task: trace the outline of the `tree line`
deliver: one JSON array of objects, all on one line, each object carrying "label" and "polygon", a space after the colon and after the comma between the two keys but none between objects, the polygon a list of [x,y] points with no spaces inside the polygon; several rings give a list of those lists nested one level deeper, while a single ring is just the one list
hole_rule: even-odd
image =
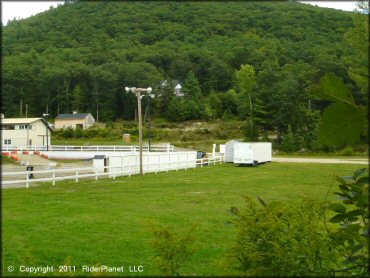
[{"label": "tree line", "polygon": [[[63,5],[25,20],[15,20],[2,27],[3,41],[2,111],[7,117],[20,116],[20,102],[28,105],[28,116],[39,116],[47,110],[54,117],[61,113],[69,113],[75,110],[92,113],[100,121],[110,121],[118,119],[135,119],[136,97],[123,91],[125,86],[152,87],[157,96],[153,101],[152,117],[165,117],[172,121],[222,118],[227,119],[238,118],[246,121],[245,130],[246,136],[252,139],[272,131],[277,133],[279,142],[286,134],[293,133],[297,139],[297,145],[314,148],[322,112],[329,103],[316,97],[311,91],[312,86],[319,83],[324,74],[330,73],[340,78],[353,93],[356,103],[364,105],[367,101],[367,84],[366,80],[367,54],[363,39],[367,34],[365,15],[315,7],[300,3],[236,2],[219,3],[215,2],[82,2],[68,1]],[[177,80],[183,85],[184,97],[174,97],[172,81],[166,86],[161,86],[164,80]]]}]

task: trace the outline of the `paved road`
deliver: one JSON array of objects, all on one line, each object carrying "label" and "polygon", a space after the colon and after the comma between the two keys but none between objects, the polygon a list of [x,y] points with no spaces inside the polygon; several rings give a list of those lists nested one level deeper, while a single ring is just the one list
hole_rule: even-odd
[{"label": "paved road", "polygon": [[346,164],[359,164],[368,165],[369,163],[370,162],[366,159],[362,159],[340,158],[341,159],[335,158],[299,158],[279,157],[273,157],[272,160],[274,162],[295,163],[317,163]]}]

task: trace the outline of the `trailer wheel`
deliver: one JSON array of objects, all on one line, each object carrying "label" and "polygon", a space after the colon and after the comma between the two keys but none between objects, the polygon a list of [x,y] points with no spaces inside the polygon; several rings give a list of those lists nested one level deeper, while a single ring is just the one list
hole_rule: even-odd
[{"label": "trailer wheel", "polygon": [[258,167],[258,161],[257,160],[253,160],[253,167]]}]

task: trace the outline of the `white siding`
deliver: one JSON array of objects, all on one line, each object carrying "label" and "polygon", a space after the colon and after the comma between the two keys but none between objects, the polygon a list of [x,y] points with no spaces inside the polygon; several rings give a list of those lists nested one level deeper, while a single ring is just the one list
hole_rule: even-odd
[{"label": "white siding", "polygon": [[[46,139],[47,137],[47,128],[41,119],[31,123],[30,122],[31,129],[20,129],[23,124],[15,124],[15,130],[2,130],[2,139],[1,146],[25,146],[29,145],[38,146],[47,145]],[[50,146],[51,138],[51,133],[49,129],[48,134],[48,140]],[[11,140],[11,144],[4,144],[4,140]]]}]

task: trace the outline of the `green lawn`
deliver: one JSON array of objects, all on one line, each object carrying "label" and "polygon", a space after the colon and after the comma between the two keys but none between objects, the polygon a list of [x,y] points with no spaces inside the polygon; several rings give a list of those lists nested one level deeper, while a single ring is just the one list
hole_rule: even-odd
[{"label": "green lawn", "polygon": [[[187,267],[182,270],[181,275],[204,275],[219,276],[237,274],[230,266],[228,257],[236,235],[236,229],[228,222],[233,218],[229,211],[232,206],[243,208],[243,195],[254,197],[259,196],[268,202],[274,200],[284,200],[298,202],[301,197],[309,197],[323,201],[334,174],[351,175],[360,165],[271,163],[255,168],[226,164],[175,172],[152,174],[113,179],[104,179],[97,181],[86,180],[77,184],[73,182],[57,182],[56,186],[47,185],[25,189],[10,189],[2,191],[2,230],[3,266],[2,275],[26,275],[19,272],[19,265],[40,266],[77,265],[76,275],[84,275],[80,270],[82,265],[104,265],[113,266],[144,265],[144,272],[136,275],[161,275],[160,271],[153,261],[154,254],[150,242],[153,238],[150,228],[150,224],[171,226],[179,234],[188,230],[193,223],[197,225],[194,244],[195,252]],[[10,273],[6,270],[9,265],[15,266],[15,271]],[[54,275],[63,275],[55,271]],[[132,275],[126,271],[123,275]]]},{"label": "green lawn", "polygon": [[1,155],[1,165],[13,165],[11,164],[15,165],[19,164],[19,163],[11,159],[11,158],[7,156]]}]

